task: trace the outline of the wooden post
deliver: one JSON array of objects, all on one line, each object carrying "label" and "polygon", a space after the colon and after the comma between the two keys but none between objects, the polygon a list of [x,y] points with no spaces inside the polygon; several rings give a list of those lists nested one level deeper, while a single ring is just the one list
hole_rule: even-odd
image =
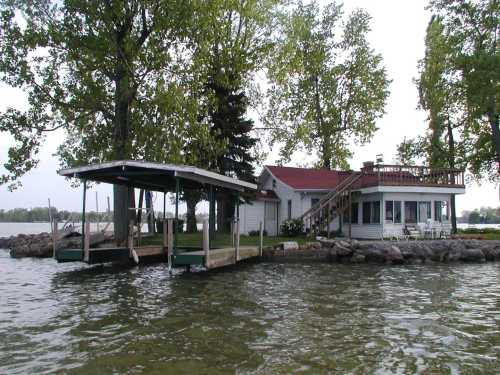
[{"label": "wooden post", "polygon": [[85,225],[85,233],[83,238],[84,260],[85,262],[89,262],[90,252],[90,222],[86,222]]},{"label": "wooden post", "polygon": [[209,255],[210,251],[209,246],[210,241],[209,240],[209,221],[205,219],[203,222],[203,240],[202,244],[204,253],[205,261],[205,266],[207,269],[210,268],[210,262]]},{"label": "wooden post", "polygon": [[[86,190],[87,182],[85,179],[83,182],[83,198],[82,217],[82,237],[85,237],[85,232],[86,232],[85,228],[86,220]],[[84,241],[82,241],[82,250],[84,250]]]},{"label": "wooden post", "polygon": [[174,245],[173,251],[174,255],[177,251],[178,241],[178,211],[179,201],[180,185],[180,181],[178,177],[175,179],[176,183],[175,202],[175,222],[173,230],[174,236]]},{"label": "wooden post", "polygon": [[231,221],[230,225],[231,241],[231,246],[235,246],[235,238],[234,234],[235,232],[234,221]]},{"label": "wooden post", "polygon": [[99,212],[98,199],[98,193],[96,190],[95,194],[96,198],[96,212],[97,228],[97,232],[101,231],[100,230]]},{"label": "wooden post", "polygon": [[51,202],[49,197],[48,199],[48,218],[50,226],[51,233],[52,231],[53,233],[53,221],[51,209]]},{"label": "wooden post", "polygon": [[349,239],[352,239],[352,194],[350,189],[349,188],[348,195],[348,210],[349,225],[348,229],[349,235]]},{"label": "wooden post", "polygon": [[262,258],[263,252],[263,224],[261,220],[259,223],[259,249],[260,255]]},{"label": "wooden post", "polygon": [[163,241],[163,251],[168,257],[168,233],[167,235],[168,230],[168,226],[166,221],[165,220],[162,222],[163,234],[162,233]]},{"label": "wooden post", "polygon": [[171,269],[172,265],[172,257],[174,253],[174,246],[173,225],[173,219],[169,218],[168,220],[167,218],[167,241],[168,257],[168,261],[169,269]]},{"label": "wooden post", "polygon": [[132,253],[134,246],[134,223],[132,219],[129,223],[129,231],[128,242],[129,256],[131,257],[133,256]]},{"label": "wooden post", "polygon": [[58,226],[57,221],[55,218],[53,221],[53,224],[51,225],[52,229],[52,233],[53,249],[53,258],[57,258],[57,238]]},{"label": "wooden post", "polygon": [[235,225],[235,246],[236,262],[238,262],[240,258],[239,253],[240,234],[239,229],[239,222],[240,221],[236,220]]}]

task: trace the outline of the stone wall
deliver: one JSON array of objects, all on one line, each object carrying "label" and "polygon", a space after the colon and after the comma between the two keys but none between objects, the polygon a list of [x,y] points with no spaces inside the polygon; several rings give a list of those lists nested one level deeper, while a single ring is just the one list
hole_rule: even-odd
[{"label": "stone wall", "polygon": [[423,241],[404,241],[400,242],[382,241],[333,240],[323,239],[317,242],[311,242],[299,247],[284,249],[281,245],[264,249],[263,257],[267,260],[296,260],[300,261],[311,260],[317,260],[346,263],[410,264],[441,262],[473,262],[500,261],[500,241],[472,240],[445,240]]}]

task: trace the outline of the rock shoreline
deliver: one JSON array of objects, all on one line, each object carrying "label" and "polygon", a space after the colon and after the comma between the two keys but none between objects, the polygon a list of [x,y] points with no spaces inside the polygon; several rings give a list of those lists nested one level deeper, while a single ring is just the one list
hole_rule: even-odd
[{"label": "rock shoreline", "polygon": [[480,263],[488,261],[500,261],[500,241],[480,240],[437,240],[392,242],[388,241],[363,241],[339,239],[322,239],[316,242],[311,242],[299,247],[291,248],[280,245],[264,249],[263,256],[265,260],[274,261],[305,261],[310,260],[358,264],[366,263],[387,264],[411,264],[434,263],[463,262],[473,262]]},{"label": "rock shoreline", "polygon": [[[10,250],[10,256],[16,258],[28,257],[45,258],[53,256],[53,240],[51,234],[44,232],[37,234],[20,234],[16,236],[6,237],[0,238],[0,249]],[[82,237],[80,233],[74,231],[70,231],[63,234],[64,237],[57,240],[57,249],[82,248]],[[91,247],[97,246],[113,239],[112,233],[108,232],[99,232],[90,234],[90,243]]]}]

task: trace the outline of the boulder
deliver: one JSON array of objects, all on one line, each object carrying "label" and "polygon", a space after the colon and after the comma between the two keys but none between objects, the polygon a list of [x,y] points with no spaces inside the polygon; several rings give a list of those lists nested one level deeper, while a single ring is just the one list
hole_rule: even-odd
[{"label": "boulder", "polygon": [[405,261],[403,256],[399,248],[393,245],[384,250],[386,261],[390,262],[393,264],[403,264]]},{"label": "boulder", "polygon": [[356,264],[363,263],[366,261],[366,256],[363,254],[359,252],[354,252],[354,253],[350,260],[351,262]]},{"label": "boulder", "polygon": [[317,250],[321,249],[321,243],[319,242],[307,242],[303,247],[304,249],[309,250]]},{"label": "boulder", "polygon": [[386,259],[385,255],[383,251],[383,250],[375,248],[368,248],[363,251],[364,256],[365,254],[365,259],[367,262],[380,263],[385,263]]},{"label": "boulder", "polygon": [[295,241],[285,241],[287,242],[283,242],[278,245],[281,250],[285,251],[298,250],[299,248],[299,246],[297,242]]},{"label": "boulder", "polygon": [[482,250],[485,256],[485,259],[488,261],[500,261],[500,247],[483,247]]},{"label": "boulder", "polygon": [[460,260],[464,261],[465,262],[484,262],[485,260],[485,254],[479,249],[468,248],[462,251]]},{"label": "boulder", "polygon": [[343,246],[339,244],[336,244],[334,248],[333,248],[338,256],[343,257],[347,257],[352,255],[353,251],[353,249],[349,247]]}]

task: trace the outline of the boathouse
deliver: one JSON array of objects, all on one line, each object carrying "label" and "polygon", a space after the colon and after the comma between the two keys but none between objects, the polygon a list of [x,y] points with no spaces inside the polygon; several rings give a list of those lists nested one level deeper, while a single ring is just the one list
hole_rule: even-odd
[{"label": "boathouse", "polygon": [[[58,174],[66,177],[80,179],[83,183],[83,205],[82,226],[84,240],[80,249],[55,249],[55,258],[60,262],[81,261],[91,264],[133,259],[138,263],[142,257],[163,256],[172,267],[197,265],[214,268],[236,263],[241,260],[261,255],[262,249],[262,235],[257,246],[239,246],[240,234],[238,221],[239,211],[239,194],[245,191],[256,191],[257,185],[191,166],[156,163],[136,160],[121,160],[60,170]],[[127,186],[130,190],[136,188],[163,193],[163,243],[159,245],[141,246],[141,231],[137,222],[130,221],[128,245],[123,247],[89,248],[89,223],[85,223],[85,214],[86,188],[89,181]],[[189,190],[198,190],[209,200],[209,219],[204,221],[202,234],[196,244],[184,244],[179,234],[179,202],[181,194]],[[214,243],[216,232],[215,216],[217,194],[231,194],[236,199],[236,209],[231,241],[221,246]],[[174,193],[175,217],[168,220],[165,216],[166,193]],[[135,207],[128,208],[138,214],[140,209]]]}]

